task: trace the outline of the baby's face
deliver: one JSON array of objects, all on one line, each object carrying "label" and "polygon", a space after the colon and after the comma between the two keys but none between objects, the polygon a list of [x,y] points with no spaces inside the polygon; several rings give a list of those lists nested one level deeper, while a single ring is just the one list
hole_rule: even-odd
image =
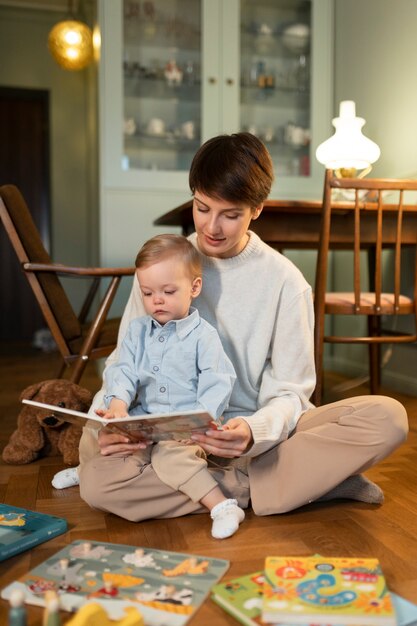
[{"label": "baby's face", "polygon": [[162,325],[169,321],[185,318],[188,314],[192,299],[200,293],[201,287],[201,278],[192,279],[185,263],[179,259],[170,257],[143,268],[137,269],[136,274],[139,283],[145,311]]}]

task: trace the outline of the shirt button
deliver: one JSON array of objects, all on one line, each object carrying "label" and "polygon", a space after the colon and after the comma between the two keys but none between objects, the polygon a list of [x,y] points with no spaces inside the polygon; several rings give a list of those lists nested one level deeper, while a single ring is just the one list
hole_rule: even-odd
[{"label": "shirt button", "polygon": [[162,336],[159,337],[159,342],[164,342],[165,338]]},{"label": "shirt button", "polygon": [[153,371],[157,372],[158,370],[159,372],[159,367],[155,365],[154,367],[153,365]]},{"label": "shirt button", "polygon": [[159,388],[159,390],[161,393],[165,393],[166,391],[166,387],[162,386]]}]

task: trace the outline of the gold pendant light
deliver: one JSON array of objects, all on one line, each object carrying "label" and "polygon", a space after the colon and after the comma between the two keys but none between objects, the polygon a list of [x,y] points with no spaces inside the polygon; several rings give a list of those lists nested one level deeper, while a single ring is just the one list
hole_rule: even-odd
[{"label": "gold pendant light", "polygon": [[80,70],[86,67],[93,59],[93,41],[92,32],[88,25],[74,16],[73,7],[73,2],[69,0],[68,6],[69,18],[56,24],[49,33],[48,40],[48,47],[52,55],[59,65],[65,69],[70,70]]}]

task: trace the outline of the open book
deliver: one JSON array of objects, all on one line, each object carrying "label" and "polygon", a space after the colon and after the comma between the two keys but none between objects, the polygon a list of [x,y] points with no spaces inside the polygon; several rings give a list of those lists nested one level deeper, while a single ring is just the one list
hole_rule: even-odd
[{"label": "open book", "polygon": [[101,427],[106,426],[128,437],[132,442],[147,441],[157,441],[173,439],[178,440],[189,439],[192,433],[198,432],[203,433],[210,429],[221,430],[220,420],[217,420],[206,411],[186,411],[167,414],[149,414],[110,419],[105,419],[94,414],[85,413],[54,405],[23,399],[23,403],[49,411],[56,417],[64,421],[76,424],[82,427],[89,421],[89,426]]}]

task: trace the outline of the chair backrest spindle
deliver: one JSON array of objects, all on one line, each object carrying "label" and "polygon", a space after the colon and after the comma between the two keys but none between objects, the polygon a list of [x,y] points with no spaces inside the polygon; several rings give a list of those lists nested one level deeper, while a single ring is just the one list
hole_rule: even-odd
[{"label": "chair backrest spindle", "polygon": [[377,217],[376,234],[375,257],[375,274],[374,279],[375,301],[375,313],[380,315],[381,309],[382,276],[382,262],[383,218],[382,191],[378,189],[377,196]]},{"label": "chair backrest spindle", "polygon": [[355,193],[354,223],[354,242],[353,259],[354,289],[355,309],[358,313],[360,310],[361,277],[361,250],[360,227],[360,215],[359,192],[356,188]]},{"label": "chair backrest spindle", "polygon": [[401,256],[402,248],[402,233],[403,211],[403,207],[404,193],[402,189],[400,191],[398,208],[397,223],[395,247],[394,253],[395,257],[394,264],[395,268],[394,281],[394,306],[395,312],[399,312],[399,300],[401,288],[401,272],[402,254]]}]

